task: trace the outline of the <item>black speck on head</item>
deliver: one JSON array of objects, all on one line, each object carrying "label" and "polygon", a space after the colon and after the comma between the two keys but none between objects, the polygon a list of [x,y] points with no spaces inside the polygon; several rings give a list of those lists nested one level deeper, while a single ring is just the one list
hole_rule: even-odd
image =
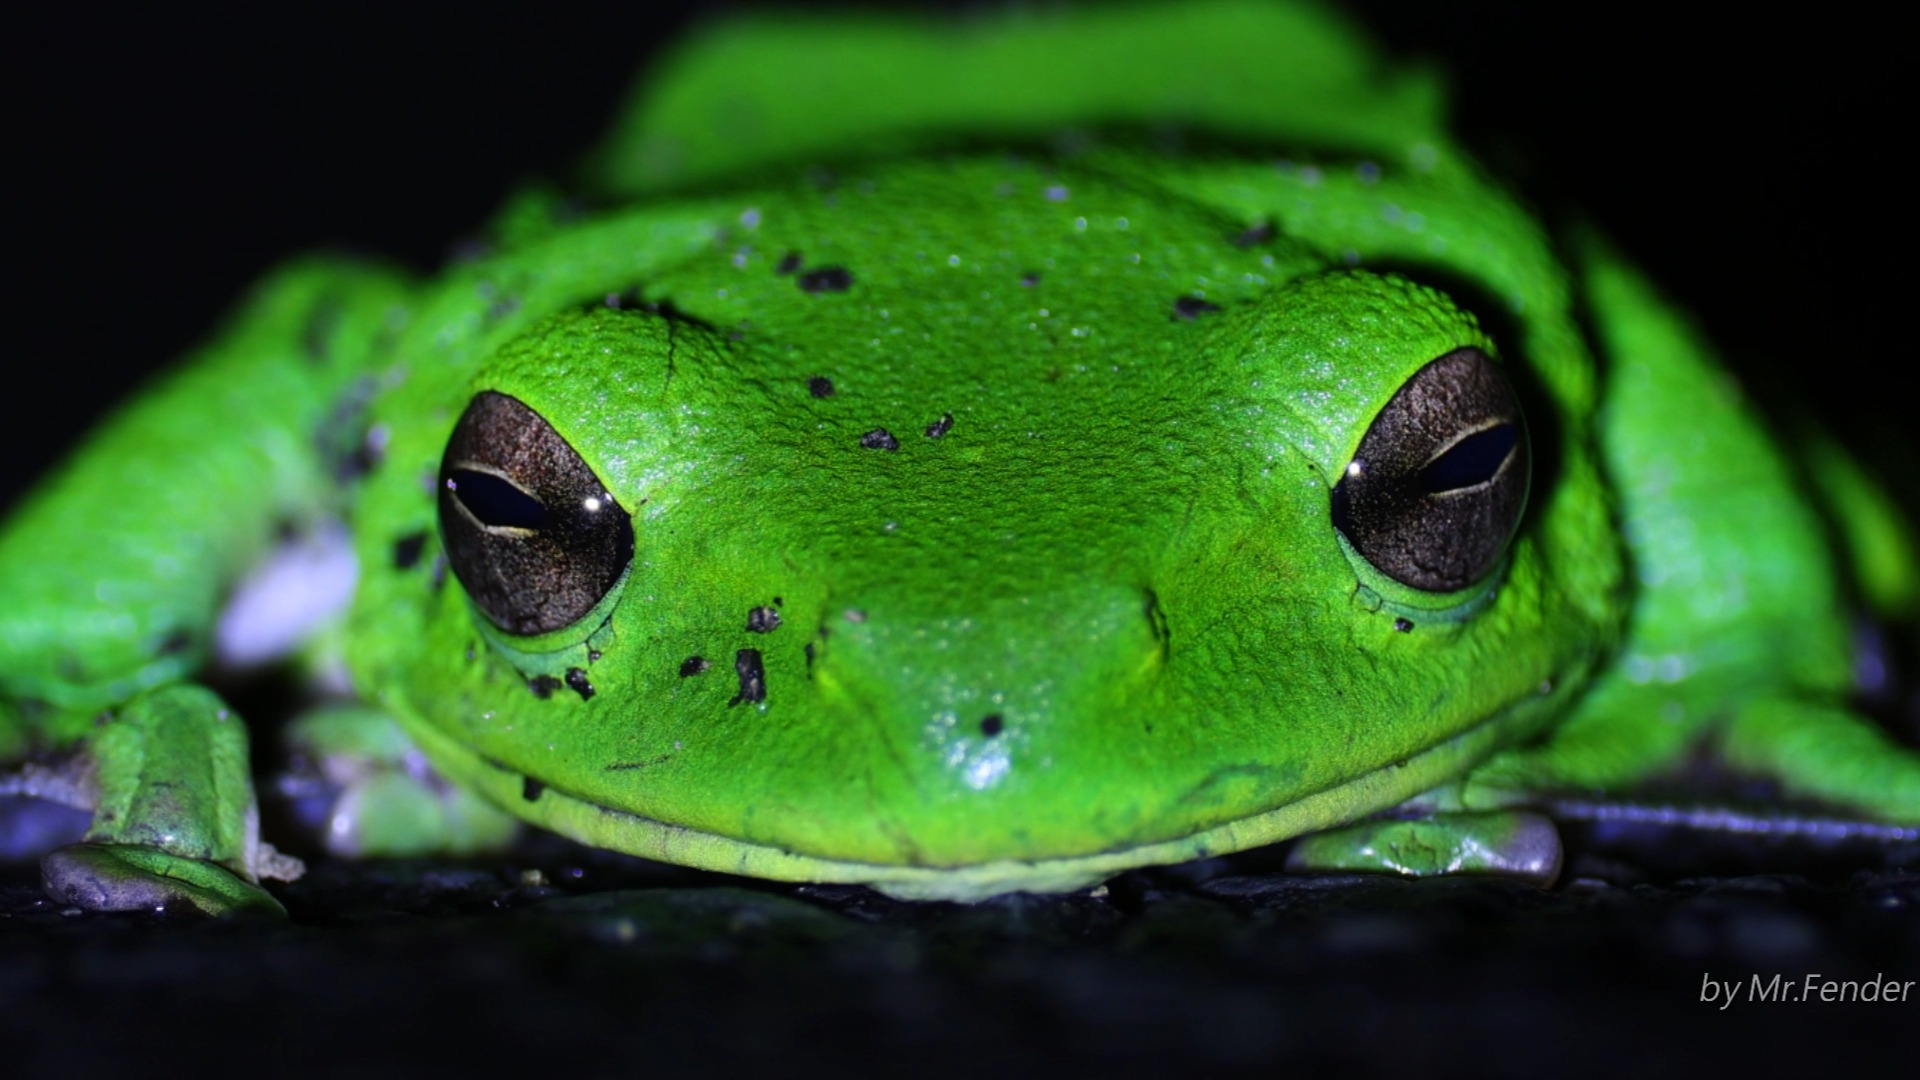
[{"label": "black speck on head", "polygon": [[595,691],[585,671],[579,668],[569,668],[565,674],[565,682],[568,687],[576,692],[583,701],[590,699],[594,696]]},{"label": "black speck on head", "polygon": [[866,433],[861,437],[860,446],[867,449],[882,449],[890,451],[899,450],[899,441],[884,428],[876,428]]},{"label": "black speck on head", "polygon": [[795,280],[803,291],[812,294],[831,292],[846,292],[854,282],[851,272],[844,267],[830,266],[807,271],[799,275]]},{"label": "black speck on head", "polygon": [[1173,317],[1180,320],[1192,321],[1202,315],[1221,311],[1220,307],[1201,298],[1192,296],[1183,296],[1175,300],[1173,307]]},{"label": "black speck on head", "polygon": [[1404,633],[1408,633],[1414,628],[1415,624],[1409,619],[1402,617],[1397,617],[1394,621],[1393,627],[1397,632]]},{"label": "black speck on head", "polygon": [[418,564],[428,536],[423,529],[400,536],[393,544],[392,555],[394,567],[399,570],[410,570]]},{"label": "black speck on head", "polygon": [[832,397],[835,392],[834,383],[827,377],[813,377],[808,380],[808,389],[811,396],[817,399]]},{"label": "black speck on head", "polygon": [[523,777],[522,790],[521,794],[524,801],[531,802],[536,802],[544,792],[545,784],[532,776]]},{"label": "black speck on head", "polygon": [[528,679],[527,683],[529,688],[537,698],[544,700],[550,699],[553,693],[563,685],[560,679],[549,675],[541,674]]},{"label": "black speck on head", "polygon": [[703,657],[696,655],[688,658],[681,663],[678,670],[680,677],[692,677],[703,673],[711,667],[710,662]]},{"label": "black speck on head", "polygon": [[735,667],[739,682],[739,692],[728,704],[735,705],[743,703],[760,703],[766,699],[766,687],[764,670],[760,651],[753,649],[743,649],[736,652]]},{"label": "black speck on head", "polygon": [[1264,244],[1273,239],[1277,232],[1277,227],[1270,219],[1253,225],[1232,238],[1231,243],[1237,248],[1250,248]]},{"label": "black speck on head", "polygon": [[952,428],[954,420],[953,415],[949,412],[943,414],[941,418],[925,428],[925,436],[931,439],[938,439],[942,437]]},{"label": "black speck on head", "polygon": [[184,628],[176,628],[165,635],[155,648],[158,656],[172,656],[188,651],[194,643],[194,637],[191,631]]},{"label": "black speck on head", "polygon": [[798,251],[788,251],[781,258],[775,266],[775,273],[782,275],[793,274],[803,266],[803,257]]},{"label": "black speck on head", "polygon": [[778,628],[781,624],[781,615],[775,608],[766,606],[756,606],[749,611],[746,627],[748,631],[758,633],[768,633]]},{"label": "black speck on head", "polygon": [[803,653],[808,670],[810,671],[815,659],[815,646],[813,642],[808,642],[803,649]]},{"label": "black speck on head", "polygon": [[1029,271],[1022,274],[1018,282],[1024,287],[1032,288],[1037,286],[1041,279],[1041,274],[1037,271]]},{"label": "black speck on head", "polygon": [[589,663],[597,663],[602,657],[603,653],[599,650],[590,648],[588,654]]},{"label": "black speck on head", "polygon": [[995,713],[986,716],[981,719],[979,726],[982,735],[988,738],[996,737],[1004,728],[1004,719],[1001,714]]},{"label": "black speck on head", "polygon": [[444,586],[447,572],[447,563],[444,554],[435,556],[430,573],[430,587],[436,594]]}]

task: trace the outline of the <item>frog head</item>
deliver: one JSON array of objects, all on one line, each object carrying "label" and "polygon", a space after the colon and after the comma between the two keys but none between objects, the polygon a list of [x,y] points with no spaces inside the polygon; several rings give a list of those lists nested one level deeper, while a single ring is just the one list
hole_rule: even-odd
[{"label": "frog head", "polygon": [[[1416,795],[1538,724],[1605,643],[1598,607],[1568,602],[1562,562],[1618,564],[1611,531],[1580,527],[1598,491],[1577,436],[1520,408],[1537,384],[1455,299],[1398,274],[1330,267],[1306,246],[1199,244],[1225,227],[1122,204],[1122,228],[1050,240],[1018,215],[878,213],[870,231],[916,229],[913,244],[826,238],[796,201],[789,239],[717,251],[650,282],[637,299],[596,300],[537,318],[474,366],[437,430],[432,509],[453,581],[412,607],[414,656],[391,689],[432,755],[536,819],[599,844],[770,876],[875,880],[916,895],[962,895],[1094,880],[1120,866],[1228,850],[1335,824]],[[1555,489],[1529,493],[1540,439],[1551,440]]]}]

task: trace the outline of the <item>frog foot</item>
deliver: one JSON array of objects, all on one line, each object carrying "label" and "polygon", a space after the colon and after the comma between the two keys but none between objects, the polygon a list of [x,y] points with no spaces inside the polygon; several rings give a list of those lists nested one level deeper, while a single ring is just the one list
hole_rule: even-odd
[{"label": "frog foot", "polygon": [[183,904],[215,917],[249,911],[286,917],[286,910],[269,892],[212,862],[184,857],[143,845],[99,843],[78,843],[50,852],[41,862],[44,889],[54,900],[100,912],[173,909]]},{"label": "frog foot", "polygon": [[330,853],[350,858],[480,854],[503,849],[517,836],[519,821],[467,790],[447,782],[434,771],[396,722],[384,712],[359,706],[331,706],[298,718],[288,735],[296,756],[307,764],[307,774],[284,777],[280,786],[285,795],[325,803],[325,843]]},{"label": "frog foot", "polygon": [[1557,877],[1562,863],[1562,848],[1556,826],[1543,815],[1523,811],[1455,812],[1411,819],[1375,819],[1308,836],[1297,841],[1288,858],[1289,870],[1341,870],[1390,873],[1421,877],[1455,874],[1491,875],[1513,878],[1548,887]]}]

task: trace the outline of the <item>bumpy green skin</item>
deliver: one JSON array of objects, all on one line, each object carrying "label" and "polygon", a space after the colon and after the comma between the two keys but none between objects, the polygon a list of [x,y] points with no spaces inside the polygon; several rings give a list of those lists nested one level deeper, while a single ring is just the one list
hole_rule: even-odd
[{"label": "bumpy green skin", "polygon": [[[1431,79],[1387,71],[1346,29],[1310,10],[1221,2],[936,26],[882,20],[735,23],[692,43],[628,113],[587,185],[608,209],[580,219],[530,196],[501,216],[495,253],[417,285],[363,266],[299,265],[272,279],[225,337],[122,414],[15,516],[0,541],[0,749],[40,762],[73,750],[99,758],[142,690],[193,678],[224,589],[285,521],[347,515],[362,575],[344,637],[357,692],[396,718],[441,773],[516,815],[605,847],[768,878],[873,882],[899,895],[958,898],[1085,886],[1128,866],[1183,860],[1338,827],[1445,785],[1464,831],[1388,830],[1435,852],[1526,833],[1514,858],[1373,859],[1403,872],[1494,869],[1547,858],[1529,818],[1491,812],[1542,792],[1626,789],[1721,731],[1734,761],[1867,816],[1920,824],[1920,763],[1849,714],[1844,574],[1779,453],[1685,325],[1598,241],[1554,243],[1447,138]],[[1330,493],[1378,411],[1417,369],[1465,344],[1497,356],[1522,394],[1539,466],[1522,530],[1489,578],[1455,595],[1424,595],[1371,568],[1331,527]],[[622,582],[579,624],[529,641],[490,627],[445,567],[434,488],[448,434],[470,398],[491,389],[543,415],[633,518],[637,552]],[[1912,603],[1912,547],[1865,479],[1853,475],[1847,535],[1876,554],[1868,591],[1889,606]],[[336,481],[333,459],[364,430],[381,432],[384,457],[364,479]],[[732,666],[743,649],[762,657],[765,700],[744,694]],[[255,881],[248,859],[179,852]],[[1373,841],[1317,842],[1336,865]],[[756,607],[778,610],[777,629],[747,629]],[[862,446],[875,428],[893,433],[897,451]]]}]

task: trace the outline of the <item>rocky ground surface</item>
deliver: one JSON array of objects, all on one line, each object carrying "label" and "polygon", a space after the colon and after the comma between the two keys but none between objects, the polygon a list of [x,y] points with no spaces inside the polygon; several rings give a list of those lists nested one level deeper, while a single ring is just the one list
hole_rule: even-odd
[{"label": "rocky ground surface", "polygon": [[[1092,1068],[1125,1075],[1199,1069],[1514,1076],[1608,1073],[1650,1076],[1845,1068],[1912,1045],[1920,1001],[1817,1001],[1824,980],[1920,980],[1920,852],[1909,845],[1841,849],[1670,833],[1607,834],[1576,830],[1570,874],[1551,891],[1497,881],[1286,875],[1264,854],[1123,876],[1104,890],[1061,897],[1015,896],[976,906],[898,903],[861,888],[780,886],[683,871],[540,839],[497,862],[317,862],[306,879],[280,889],[291,920],[215,920],[176,915],[96,916],[58,908],[40,897],[31,863],[10,863],[0,875],[0,1046],[23,1076],[132,1072],[167,1060],[277,1073],[413,1074],[422,1069],[564,1068],[587,1073],[677,1071],[689,1067],[900,1069],[936,1074]],[[1811,984],[1814,1000],[1752,1001],[1753,983],[1778,977],[1791,998]],[[1703,1001],[1707,980],[1737,983],[1739,998]]]}]

